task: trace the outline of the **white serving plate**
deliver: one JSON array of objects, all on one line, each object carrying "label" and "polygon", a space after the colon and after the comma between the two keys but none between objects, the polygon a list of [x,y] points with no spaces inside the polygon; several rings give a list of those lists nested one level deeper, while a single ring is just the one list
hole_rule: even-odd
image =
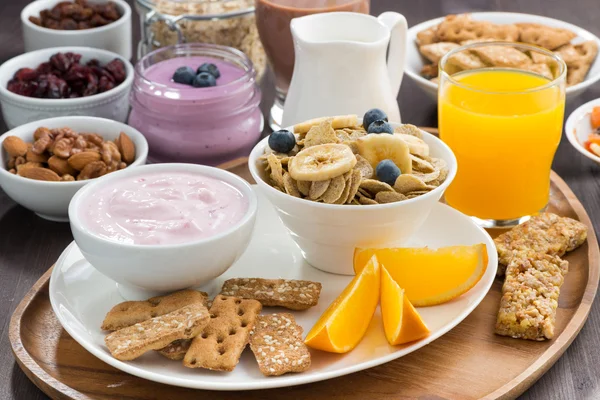
[{"label": "white serving plate", "polygon": [[[417,309],[432,332],[426,339],[401,346],[390,346],[386,340],[378,310],[364,338],[352,352],[340,355],[311,350],[312,366],[308,371],[298,374],[289,374],[278,377],[266,377],[261,374],[250,350],[246,348],[236,369],[229,373],[187,368],[179,362],[169,360],[156,353],[151,352],[134,361],[124,362],[114,359],[104,345],[105,333],[99,328],[106,313],[116,304],[123,301],[119,294],[115,283],[95,270],[83,257],[74,242],[67,247],[55,265],[50,281],[50,300],[57,318],[68,333],[87,350],[103,361],[122,371],[153,381],[183,387],[211,390],[248,390],[284,387],[326,380],[376,366],[406,355],[430,343],[449,331],[470,314],[486,295],[494,280],[497,267],[497,255],[491,237],[468,217],[446,205],[437,203],[427,220],[410,242],[412,246],[426,246],[433,247],[486,243],[489,260],[486,272],[478,284],[463,296],[441,305]],[[224,280],[235,277],[249,277],[303,279],[318,281],[324,285],[318,306],[306,311],[292,311],[306,334],[324,311],[350,281],[352,277],[326,273],[309,266],[281,223],[273,208],[263,195],[258,193],[259,204],[256,227],[249,247],[239,260],[223,275],[201,289],[213,296],[217,294]],[[265,308],[262,313],[281,312],[279,308]]]},{"label": "white serving plate", "polygon": [[[527,22],[537,23],[552,27],[556,27],[566,29],[576,33],[577,37],[570,42],[574,43],[578,43],[589,40],[594,40],[600,48],[600,39],[592,33],[575,25],[555,19],[536,15],[519,13],[505,12],[472,12],[471,15],[474,20],[488,21],[499,24],[524,23]],[[427,93],[432,98],[437,100],[437,84],[426,79],[420,75],[421,68],[425,65],[425,60],[419,52],[416,42],[416,36],[418,32],[425,30],[442,22],[445,17],[441,17],[423,22],[410,28],[407,34],[407,49],[405,74]],[[589,72],[584,81],[566,89],[566,98],[569,100],[574,98],[581,94],[600,79],[600,56],[597,56],[591,67]]]},{"label": "white serving plate", "polygon": [[565,134],[571,145],[578,151],[586,157],[600,164],[600,157],[599,157],[585,149],[583,144],[587,139],[589,134],[593,132],[590,116],[593,108],[600,106],[600,99],[595,99],[584,104],[579,107],[569,115],[565,125]]}]

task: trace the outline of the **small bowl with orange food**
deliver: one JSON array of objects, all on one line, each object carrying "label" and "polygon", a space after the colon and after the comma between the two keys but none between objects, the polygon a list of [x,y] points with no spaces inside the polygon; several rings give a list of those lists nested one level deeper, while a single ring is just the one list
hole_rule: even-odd
[{"label": "small bowl with orange food", "polygon": [[576,109],[568,118],[566,122],[565,129],[566,137],[574,148],[586,157],[600,164],[600,99],[596,99],[585,104]]}]

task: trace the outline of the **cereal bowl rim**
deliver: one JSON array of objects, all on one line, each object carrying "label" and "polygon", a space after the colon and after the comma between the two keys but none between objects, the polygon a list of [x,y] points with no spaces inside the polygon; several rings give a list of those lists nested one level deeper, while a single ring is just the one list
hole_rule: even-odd
[{"label": "cereal bowl rim", "polygon": [[134,80],[134,68],[130,61],[126,59],[117,53],[102,49],[82,46],[60,46],[41,49],[21,54],[6,61],[0,65],[0,79],[4,79],[4,76],[13,76],[15,72],[22,68],[34,68],[26,65],[21,65],[24,59],[35,58],[47,54],[47,60],[54,54],[61,52],[71,52],[80,54],[85,57],[96,58],[92,55],[102,55],[113,59],[117,58],[124,63],[126,71],[126,76],[125,80],[113,88],[105,92],[85,97],[61,99],[52,99],[29,97],[10,92],[5,85],[0,84],[0,101],[10,101],[19,106],[31,106],[44,107],[50,109],[76,107],[86,105],[93,105],[107,100],[123,91],[129,90]]},{"label": "cereal bowl rim", "polygon": [[579,140],[575,131],[575,129],[580,120],[584,118],[591,110],[594,107],[600,106],[600,98],[598,98],[585,103],[580,106],[569,115],[565,123],[565,134],[569,142],[576,150],[589,159],[599,164],[600,164],[600,157],[588,151]]},{"label": "cereal bowl rim", "polygon": [[[103,245],[136,250],[142,249],[156,251],[179,249],[210,244],[223,239],[233,234],[244,226],[252,222],[256,215],[258,207],[258,200],[256,194],[249,183],[242,178],[226,170],[206,165],[183,163],[166,163],[162,164],[147,164],[130,170],[124,169],[107,175],[80,189],[72,198],[69,204],[68,213],[71,229],[76,231],[90,239],[103,243]],[[248,207],[242,219],[226,230],[210,237],[174,244],[134,244],[120,242],[101,237],[92,233],[86,228],[79,215],[79,206],[88,193],[121,178],[148,172],[168,172],[171,171],[196,173],[223,181],[233,186],[248,198]]]},{"label": "cereal bowl rim", "polygon": [[122,9],[123,13],[119,19],[103,26],[90,28],[83,30],[57,30],[39,26],[31,22],[28,18],[33,15],[32,9],[43,4],[58,4],[61,0],[35,0],[24,7],[20,14],[21,22],[28,27],[42,34],[52,34],[58,36],[69,36],[84,35],[88,33],[92,34],[96,34],[105,32],[127,23],[131,20],[132,12],[131,7],[123,0],[110,0],[118,5]]},{"label": "cereal bowl rim", "polygon": [[[144,163],[148,156],[149,146],[147,141],[143,134],[136,129],[124,123],[104,118],[89,116],[61,116],[32,122],[13,128],[0,136],[0,160],[5,159],[2,155],[5,150],[1,148],[5,139],[9,136],[17,136],[21,138],[25,135],[27,130],[31,129],[31,136],[36,129],[48,123],[63,120],[89,121],[91,123],[106,123],[117,124],[122,132],[124,127],[129,131],[128,135],[131,137],[130,133],[133,132],[135,137],[140,140],[143,145],[141,149],[136,146],[136,158],[127,168],[143,166],[142,159]],[[43,187],[63,187],[83,186],[96,181],[100,178],[78,181],[63,181],[55,182],[36,180],[9,173],[4,165],[0,165],[0,177],[11,180],[16,183],[20,184],[22,183],[36,185]],[[19,134],[14,134],[15,129],[25,133]]]},{"label": "cereal bowl rim", "polygon": [[[458,167],[456,157],[450,147],[440,139],[434,135],[419,129],[423,135],[427,136],[444,149],[452,156],[451,160],[443,159],[448,165],[449,171],[445,181],[439,186],[429,192],[414,198],[392,203],[367,205],[339,204],[326,204],[295,197],[277,190],[264,181],[257,167],[258,159],[264,152],[268,145],[268,136],[264,138],[256,144],[252,151],[248,160],[248,164],[250,172],[257,185],[267,190],[274,195],[284,200],[288,200],[295,204],[302,204],[332,210],[377,210],[393,208],[415,203],[435,195],[441,191],[440,197],[454,179],[456,175]],[[406,124],[394,122],[389,123],[394,127],[398,127]],[[293,127],[281,128],[293,132]],[[454,168],[450,168],[450,160]],[[362,118],[358,118],[359,122],[362,123]]]},{"label": "cereal bowl rim", "polygon": [[[498,16],[506,16],[531,17],[534,23],[539,23],[548,22],[551,26],[567,28],[578,34],[581,32],[590,37],[590,40],[594,40],[600,49],[600,38],[591,32],[579,26],[557,19],[533,14],[512,12],[494,11],[487,11],[483,12],[468,12],[465,14],[470,14],[475,17],[480,17],[479,20],[492,22],[489,17]],[[424,21],[409,28],[407,32],[407,46],[416,46],[416,36],[418,32],[427,29],[440,23],[444,20],[446,16],[443,16]],[[412,70],[407,62],[404,71],[410,78],[420,84],[428,87],[429,89],[437,91],[439,85],[423,77],[419,73]],[[594,84],[600,80],[600,70],[594,75],[587,74],[585,80],[577,84],[566,88],[566,94],[573,93],[588,87]],[[596,57],[592,64],[596,63],[600,63],[600,52]]]}]

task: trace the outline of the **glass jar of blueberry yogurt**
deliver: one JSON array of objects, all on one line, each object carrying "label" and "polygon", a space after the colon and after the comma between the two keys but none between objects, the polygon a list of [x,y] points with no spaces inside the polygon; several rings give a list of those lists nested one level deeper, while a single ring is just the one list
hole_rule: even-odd
[{"label": "glass jar of blueberry yogurt", "polygon": [[261,93],[256,82],[256,74],[252,62],[239,50],[224,46],[204,44],[184,44],[161,48],[148,54],[136,64],[134,82],[130,97],[132,109],[128,123],[144,134],[150,146],[149,159],[154,162],[185,162],[216,165],[248,154],[260,137],[263,126],[263,117],[259,108]]}]

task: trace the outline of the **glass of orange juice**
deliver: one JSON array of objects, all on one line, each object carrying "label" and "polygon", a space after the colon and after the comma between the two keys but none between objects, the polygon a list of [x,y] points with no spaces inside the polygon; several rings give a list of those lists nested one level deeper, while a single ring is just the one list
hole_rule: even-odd
[{"label": "glass of orange juice", "polygon": [[451,147],[458,159],[458,171],[455,179],[445,193],[446,202],[460,211],[475,218],[480,225],[486,227],[514,226],[546,208],[549,198],[551,164],[561,138],[564,110],[566,65],[558,56],[541,48],[522,44],[499,42],[480,42],[454,49],[441,59],[439,69],[438,113],[441,139]]}]

